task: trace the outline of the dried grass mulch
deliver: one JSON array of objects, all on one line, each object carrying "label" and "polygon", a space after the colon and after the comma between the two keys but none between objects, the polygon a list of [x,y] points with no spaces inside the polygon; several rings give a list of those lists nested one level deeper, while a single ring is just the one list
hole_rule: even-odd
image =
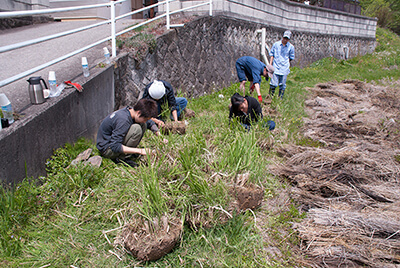
[{"label": "dried grass mulch", "polygon": [[293,226],[301,238],[301,249],[312,267],[400,267],[400,112],[400,87],[389,87],[377,86],[354,80],[346,80],[339,83],[335,82],[320,84],[310,90],[312,94],[306,102],[306,109],[309,117],[304,119],[304,136],[325,145],[319,148],[292,145],[281,147],[278,151],[286,160],[284,164],[278,164],[271,167],[271,172],[288,179],[293,185],[290,195],[301,205],[301,209],[307,212],[307,217]]}]

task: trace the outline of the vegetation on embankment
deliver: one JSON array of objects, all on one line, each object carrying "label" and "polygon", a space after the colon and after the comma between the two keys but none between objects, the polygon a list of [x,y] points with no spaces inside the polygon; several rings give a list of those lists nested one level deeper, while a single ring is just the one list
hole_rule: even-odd
[{"label": "vegetation on embankment", "polygon": [[[93,142],[81,140],[72,145],[68,144],[56,150],[47,163],[48,176],[34,181],[28,178],[14,187],[4,186],[0,190],[0,265],[10,267],[131,267],[135,266],[180,267],[289,267],[298,265],[297,246],[299,242],[296,235],[291,228],[292,224],[303,217],[298,211],[294,202],[277,198],[289,185],[269,173],[268,164],[281,161],[275,150],[278,145],[293,143],[320,146],[313,141],[302,137],[300,130],[305,113],[303,106],[308,87],[331,80],[356,79],[369,82],[387,84],[400,79],[400,37],[379,28],[377,34],[378,46],[375,53],[345,61],[327,57],[303,69],[293,68],[288,78],[287,91],[283,102],[275,97],[267,108],[266,118],[275,120],[277,127],[272,133],[258,124],[248,133],[239,126],[228,124],[228,108],[230,95],[239,90],[238,83],[197,99],[190,99],[188,107],[196,112],[196,117],[188,120],[189,124],[184,135],[169,135],[169,144],[163,144],[160,139],[148,132],[142,141],[141,146],[157,149],[156,157],[143,159],[143,164],[135,169],[118,166],[105,158],[100,168],[82,164],[70,165],[77,155],[88,148],[96,150]],[[123,225],[139,220],[151,222],[167,214],[170,219],[180,219],[184,226],[182,239],[172,252],[155,262],[146,263],[138,261],[126,252],[118,241]],[[249,172],[249,183],[264,188],[264,203],[260,208],[224,217],[233,198],[230,191],[238,175]],[[265,99],[268,91],[268,83],[263,82],[260,87]]]}]

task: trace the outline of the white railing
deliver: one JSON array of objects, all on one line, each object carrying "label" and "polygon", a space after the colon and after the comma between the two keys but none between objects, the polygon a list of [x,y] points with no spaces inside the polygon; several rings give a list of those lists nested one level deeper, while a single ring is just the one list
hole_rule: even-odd
[{"label": "white railing", "polygon": [[[107,3],[72,7],[26,11],[0,12],[0,19],[20,17],[36,15],[50,14],[62,12],[88,9],[104,7],[110,7],[110,19],[102,22],[79,28],[39,38],[1,47],[0,48],[0,53],[13,50],[68,35],[80,32],[106,24],[111,24],[111,35],[105,38],[86,46],[67,54],[38,66],[1,81],[0,82],[0,87],[4,86],[20,79],[26,76],[57,63],[107,41],[111,40],[112,51],[110,56],[115,57],[116,55],[116,37],[127,32],[156,20],[166,17],[166,26],[167,28],[183,26],[183,24],[170,25],[170,16],[177,13],[207,5],[209,5],[209,15],[212,16],[212,0],[208,0],[202,3],[176,10],[170,12],[170,3],[178,0],[165,0],[152,5],[141,8],[117,17],[115,15],[115,5],[120,4],[126,0],[118,0]],[[147,10],[161,5],[165,5],[166,12],[160,15],[137,24],[129,28],[117,33],[115,25],[118,20]]]}]

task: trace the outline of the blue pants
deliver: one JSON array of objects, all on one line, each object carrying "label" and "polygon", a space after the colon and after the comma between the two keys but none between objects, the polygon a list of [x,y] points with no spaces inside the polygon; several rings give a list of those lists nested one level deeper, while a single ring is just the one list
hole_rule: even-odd
[{"label": "blue pants", "polygon": [[[184,109],[185,109],[187,105],[187,101],[186,98],[182,97],[177,97],[176,100],[176,107],[177,115],[178,119],[179,117]],[[157,124],[151,119],[147,121],[147,128],[151,130],[153,132],[155,132],[159,130]],[[162,105],[158,103],[158,114],[157,119],[164,121],[164,119],[160,116],[162,112],[161,106]],[[172,111],[170,115],[171,120],[173,120]]]},{"label": "blue pants", "polygon": [[[177,97],[176,100],[176,107],[177,115],[178,119],[179,117],[184,109],[185,109],[187,105],[187,101],[186,98],[182,97]],[[162,108],[160,103],[158,103],[158,115],[161,115],[162,111]],[[171,119],[173,119],[172,114],[170,116]],[[159,116],[156,118],[161,119],[161,117]]]},{"label": "blue pants", "polygon": [[[177,117],[179,118],[182,112],[186,107],[187,106],[187,102],[186,98],[182,97],[177,97],[176,99],[176,103]],[[159,115],[161,112],[161,108],[159,104]],[[171,115],[171,119],[173,119],[172,114]]]},{"label": "blue pants", "polygon": [[[269,121],[264,122],[266,121],[263,122],[262,126],[266,128],[269,127],[267,128],[271,131],[275,129],[275,122],[271,120],[267,120]],[[251,125],[246,124],[242,123],[240,124],[246,129],[244,130],[250,131],[251,129]]]},{"label": "blue pants", "polygon": [[275,91],[275,89],[278,85],[279,87],[279,96],[282,100],[286,87],[286,85],[287,75],[278,75],[274,73],[273,76],[273,77],[270,82],[270,89],[269,94],[273,96]]}]

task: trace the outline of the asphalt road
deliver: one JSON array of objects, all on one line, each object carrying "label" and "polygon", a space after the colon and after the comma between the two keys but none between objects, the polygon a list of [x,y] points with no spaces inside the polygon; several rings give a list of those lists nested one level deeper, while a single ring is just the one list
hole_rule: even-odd
[{"label": "asphalt road", "polygon": [[[101,26],[81,32],[10,51],[0,53],[0,81],[8,78],[55,59],[69,53],[103,39],[111,35],[111,27],[109,23]],[[28,81],[29,77],[40,76],[47,81],[49,71],[55,71],[57,80],[57,83],[67,80],[74,82],[83,80],[81,62],[81,57],[85,56],[88,60],[89,68],[95,68],[96,65],[104,60],[103,47],[107,46],[111,54],[111,42],[108,41],[44,69],[38,71],[10,84],[0,87],[0,93],[5,93],[10,100],[14,111],[18,112],[30,106],[30,102],[28,88]],[[49,35],[58,33],[96,23],[101,21],[68,21],[45,23],[4,30],[0,31],[0,47],[17,43]],[[138,22],[138,20],[129,20],[118,21],[116,25],[116,32],[120,31]]]}]

